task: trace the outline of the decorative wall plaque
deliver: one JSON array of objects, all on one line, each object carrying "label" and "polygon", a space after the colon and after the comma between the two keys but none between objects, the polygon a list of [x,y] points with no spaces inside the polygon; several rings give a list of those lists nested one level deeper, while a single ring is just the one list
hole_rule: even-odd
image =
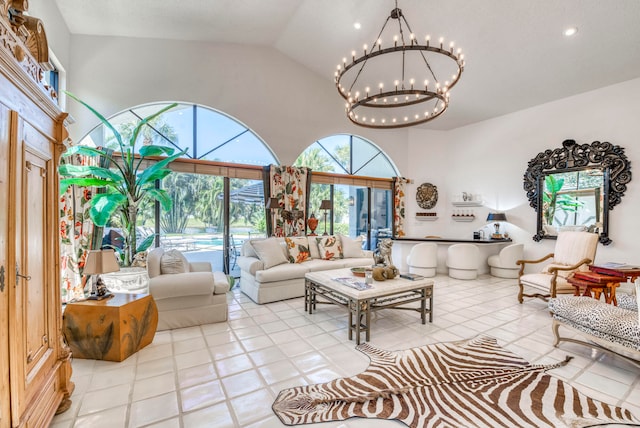
[{"label": "decorative wall plaque", "polygon": [[437,202],[438,198],[438,194],[437,187],[430,183],[423,183],[418,187],[416,195],[416,200],[419,207],[425,209],[430,209],[434,208]]}]

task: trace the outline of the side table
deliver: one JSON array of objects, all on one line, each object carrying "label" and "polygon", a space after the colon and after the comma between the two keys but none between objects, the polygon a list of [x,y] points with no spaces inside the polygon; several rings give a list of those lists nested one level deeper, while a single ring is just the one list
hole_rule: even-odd
[{"label": "side table", "polygon": [[157,308],[152,296],[148,294],[124,294],[116,293],[111,297],[100,301],[90,300],[68,303],[63,315],[63,333],[75,358],[107,360],[112,361],[122,361],[139,350],[151,343],[156,331],[158,320]]}]

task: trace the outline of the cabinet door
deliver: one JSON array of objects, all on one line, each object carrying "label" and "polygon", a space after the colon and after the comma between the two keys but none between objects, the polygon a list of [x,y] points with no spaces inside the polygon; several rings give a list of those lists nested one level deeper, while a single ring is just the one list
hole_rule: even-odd
[{"label": "cabinet door", "polygon": [[8,262],[7,258],[8,234],[8,219],[9,163],[9,149],[10,111],[6,106],[0,103],[0,427],[10,427],[10,407],[9,374],[8,331],[9,320],[8,315],[8,276],[7,272]]},{"label": "cabinet door", "polygon": [[50,284],[55,284],[55,264],[53,260],[56,236],[53,221],[53,203],[56,199],[51,193],[55,187],[52,181],[54,175],[52,153],[53,146],[51,141],[22,119],[16,118],[17,133],[15,143],[16,183],[14,201],[16,232],[16,273],[14,293],[15,308],[10,320],[14,327],[10,329],[11,379],[11,404],[14,423],[22,418],[26,409],[34,404],[34,400],[47,402],[51,397],[41,396],[55,393],[50,384],[57,357],[55,350],[57,310],[54,306],[56,299],[52,293],[57,292]]}]

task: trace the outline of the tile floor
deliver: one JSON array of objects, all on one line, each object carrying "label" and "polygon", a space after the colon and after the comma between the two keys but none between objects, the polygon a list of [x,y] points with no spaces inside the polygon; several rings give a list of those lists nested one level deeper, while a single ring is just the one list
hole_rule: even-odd
[{"label": "tile floor", "polygon": [[[120,363],[77,359],[73,361],[73,377],[76,387],[72,396],[73,406],[65,413],[55,417],[51,426],[55,428],[80,427],[216,427],[284,427],[271,411],[271,404],[281,389],[303,384],[322,383],[338,377],[354,375],[368,367],[368,359],[354,349],[356,343],[347,339],[346,314],[342,308],[321,304],[315,314],[309,315],[304,312],[302,298],[262,305],[255,304],[236,288],[229,295],[229,322],[220,323],[157,333],[152,344]],[[549,371],[592,397],[628,408],[640,418],[640,369],[623,361],[576,344],[562,343],[560,349],[553,348],[549,314],[544,301],[529,298],[522,306],[516,300],[516,281],[483,276],[474,281],[461,281],[438,275],[435,279],[433,324],[421,325],[418,313],[403,311],[380,311],[373,317],[371,344],[390,350],[407,348],[435,342],[457,340],[483,333],[496,337],[501,345],[532,362],[551,363],[571,355],[575,357],[567,366]],[[352,419],[344,422],[321,424],[317,427],[404,427],[400,422]]]}]

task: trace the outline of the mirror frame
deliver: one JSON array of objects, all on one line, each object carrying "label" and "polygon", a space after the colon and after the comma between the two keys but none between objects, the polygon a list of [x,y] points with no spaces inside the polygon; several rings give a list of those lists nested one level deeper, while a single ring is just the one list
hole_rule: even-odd
[{"label": "mirror frame", "polygon": [[599,236],[599,241],[604,245],[608,245],[613,242],[608,235],[609,217],[608,212],[621,202],[631,178],[630,164],[622,147],[606,142],[595,141],[590,144],[578,144],[573,140],[564,140],[561,148],[545,150],[529,161],[524,177],[524,186],[530,206],[537,212],[537,232],[532,239],[537,242],[543,239],[554,239],[558,237],[544,234],[542,212],[538,209],[542,204],[542,198],[545,176],[552,173],[568,172],[596,168],[601,168],[603,172],[604,183],[603,218],[603,226]]}]

